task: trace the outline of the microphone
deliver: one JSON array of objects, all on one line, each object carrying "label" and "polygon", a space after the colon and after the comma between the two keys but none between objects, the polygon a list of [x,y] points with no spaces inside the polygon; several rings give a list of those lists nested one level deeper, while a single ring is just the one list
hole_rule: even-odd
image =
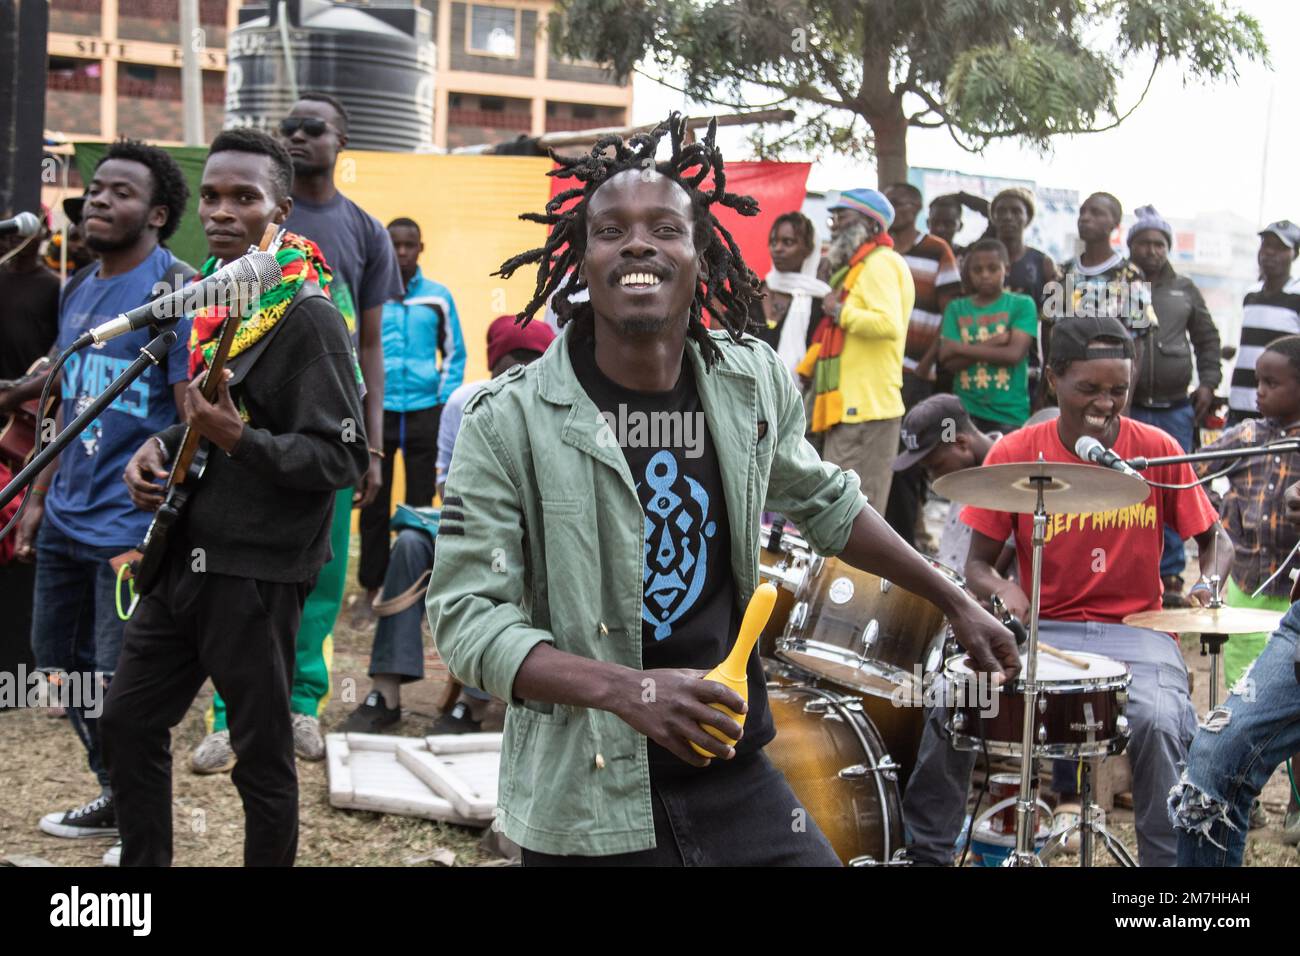
[{"label": "microphone", "polygon": [[82,334],[71,346],[74,350],[141,329],[158,322],[173,322],[183,316],[206,306],[222,304],[232,297],[250,297],[270,290],[282,281],[281,269],[273,254],[261,251],[253,251],[235,260],[204,279],[140,306]]},{"label": "microphone", "polygon": [[1133,477],[1141,479],[1142,477],[1121,458],[1096,439],[1088,436],[1081,436],[1076,443],[1074,451],[1079,458],[1110,468]]},{"label": "microphone", "polygon": [[36,234],[41,229],[41,220],[34,214],[30,212],[22,212],[12,218],[0,221],[0,236],[15,233],[22,237],[29,237]]}]

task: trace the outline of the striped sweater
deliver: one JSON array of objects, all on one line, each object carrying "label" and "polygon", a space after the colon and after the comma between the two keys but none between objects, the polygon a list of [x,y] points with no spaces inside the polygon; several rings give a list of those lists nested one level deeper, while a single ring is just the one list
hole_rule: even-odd
[{"label": "striped sweater", "polygon": [[1255,368],[1258,357],[1273,341],[1286,335],[1300,334],[1300,278],[1292,278],[1280,292],[1265,292],[1260,282],[1244,297],[1240,346],[1232,379],[1229,400],[1230,409],[1242,415],[1257,417]]}]

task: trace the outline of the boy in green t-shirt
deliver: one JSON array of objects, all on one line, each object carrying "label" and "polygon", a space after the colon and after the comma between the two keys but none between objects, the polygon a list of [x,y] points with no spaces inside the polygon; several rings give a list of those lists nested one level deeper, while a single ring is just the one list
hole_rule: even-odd
[{"label": "boy in green t-shirt", "polygon": [[971,294],[952,301],[944,311],[939,357],[941,365],[955,376],[953,388],[979,430],[1005,430],[1023,425],[1031,413],[1027,386],[1028,352],[1037,335],[1038,317],[1033,299],[1025,295],[1004,291],[1005,274],[1009,264],[1006,248],[998,239],[982,239],[969,248],[963,267],[963,282]]}]

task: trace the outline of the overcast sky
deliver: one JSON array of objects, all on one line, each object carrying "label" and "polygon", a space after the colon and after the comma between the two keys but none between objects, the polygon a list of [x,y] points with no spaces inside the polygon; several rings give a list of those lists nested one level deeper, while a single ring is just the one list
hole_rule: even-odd
[{"label": "overcast sky", "polygon": [[[914,166],[949,168],[970,173],[1030,178],[1045,186],[1076,188],[1083,193],[1103,189],[1117,194],[1127,209],[1153,202],[1165,216],[1187,216],[1227,209],[1262,223],[1282,218],[1300,219],[1300,125],[1293,120],[1300,89],[1300,4],[1294,0],[1239,0],[1240,7],[1260,19],[1270,50],[1270,67],[1246,63],[1237,82],[1215,85],[1185,84],[1176,64],[1163,67],[1142,105],[1116,130],[1084,136],[1058,137],[1047,156],[1011,141],[994,144],[981,156],[964,151],[944,130],[912,129],[909,134],[909,163]],[[635,80],[634,123],[651,122],[684,105],[681,95],[639,75]],[[811,190],[876,184],[874,170],[832,158],[815,163],[809,182]],[[1119,102],[1122,111],[1136,100],[1150,70],[1133,69],[1121,82]],[[727,131],[719,136],[728,158],[745,158],[743,134]],[[805,159],[792,153],[787,159]]]}]

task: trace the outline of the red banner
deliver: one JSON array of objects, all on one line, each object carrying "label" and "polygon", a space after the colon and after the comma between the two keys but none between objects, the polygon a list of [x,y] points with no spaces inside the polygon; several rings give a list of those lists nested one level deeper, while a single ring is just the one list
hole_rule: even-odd
[{"label": "red banner", "polygon": [[[758,161],[737,161],[726,164],[727,191],[754,197],[759,203],[759,215],[752,217],[742,217],[732,210],[716,205],[711,208],[719,221],[733,236],[751,269],[761,278],[765,276],[771,265],[768,249],[768,236],[774,220],[783,213],[800,210],[805,196],[807,179],[811,164]],[[574,185],[574,181],[552,178],[552,197]],[[710,177],[703,185],[707,187],[712,181]]]}]

